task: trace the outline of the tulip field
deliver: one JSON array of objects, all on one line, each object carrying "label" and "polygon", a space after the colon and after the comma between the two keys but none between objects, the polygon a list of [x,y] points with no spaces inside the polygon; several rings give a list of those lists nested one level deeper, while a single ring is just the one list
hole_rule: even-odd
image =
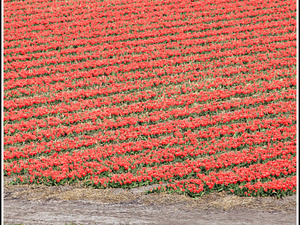
[{"label": "tulip field", "polygon": [[224,0],[148,0],[63,0],[52,1],[32,0],[4,0],[3,112],[4,176],[12,179],[10,184],[50,185],[66,185],[78,182],[84,186],[96,188],[131,188],[155,184],[160,185],[146,192],[175,192],[197,197],[207,193],[224,191],[241,196],[283,196],[295,194],[297,186],[297,68],[296,1],[286,0],[246,0],[242,1]]}]

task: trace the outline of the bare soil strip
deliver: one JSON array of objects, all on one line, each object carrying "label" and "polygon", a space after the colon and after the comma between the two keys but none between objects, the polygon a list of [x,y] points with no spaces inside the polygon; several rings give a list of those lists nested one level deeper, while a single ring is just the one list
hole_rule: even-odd
[{"label": "bare soil strip", "polygon": [[285,197],[281,199],[277,199],[269,197],[265,198],[244,197],[240,197],[222,192],[205,195],[197,199],[193,199],[184,195],[162,193],[145,195],[144,191],[154,187],[155,185],[127,190],[121,189],[97,189],[85,188],[79,184],[70,186],[58,186],[52,187],[44,186],[22,185],[4,185],[4,220],[5,224],[186,224],[279,224],[296,224],[296,195]]}]

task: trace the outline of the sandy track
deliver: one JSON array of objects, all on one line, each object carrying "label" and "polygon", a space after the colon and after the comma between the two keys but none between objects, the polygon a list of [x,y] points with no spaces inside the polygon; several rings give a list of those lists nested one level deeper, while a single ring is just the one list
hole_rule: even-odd
[{"label": "sandy track", "polygon": [[164,193],[145,195],[144,191],[152,187],[137,188],[132,190],[114,189],[99,190],[95,189],[84,188],[80,186],[60,186],[56,187],[20,185],[12,186],[4,185],[4,220],[5,224],[14,224],[18,223],[29,224],[141,224],[273,224],[296,224],[296,195],[283,198],[284,199],[264,198],[245,198],[227,194],[223,192],[205,195],[198,199],[192,199],[188,196]]},{"label": "sandy track", "polygon": [[37,224],[68,224],[72,223],[79,224],[271,224],[296,224],[296,217],[295,213],[270,212],[265,212],[260,210],[248,209],[221,210],[213,209],[202,209],[198,210],[197,208],[191,209],[176,204],[163,206],[159,205],[133,204],[129,203],[121,204],[108,204],[94,203],[83,201],[76,201],[72,202],[64,201],[37,201],[11,200],[5,203],[5,222],[10,223]]}]

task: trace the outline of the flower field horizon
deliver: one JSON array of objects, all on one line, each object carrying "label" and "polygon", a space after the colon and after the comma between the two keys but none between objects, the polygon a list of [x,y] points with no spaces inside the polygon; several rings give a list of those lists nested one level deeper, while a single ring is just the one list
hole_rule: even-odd
[{"label": "flower field horizon", "polygon": [[86,186],[96,188],[131,188],[155,184],[162,185],[147,192],[174,192],[196,197],[209,193],[222,191],[241,196],[283,196],[296,194],[297,185],[297,96],[297,68],[296,1],[212,0],[208,1],[188,0],[174,1],[166,0],[144,1],[119,0],[113,1],[42,1],[38,0],[18,1],[4,0],[4,69],[3,84],[4,176],[13,178],[11,184],[52,185],[64,185],[79,182]]}]

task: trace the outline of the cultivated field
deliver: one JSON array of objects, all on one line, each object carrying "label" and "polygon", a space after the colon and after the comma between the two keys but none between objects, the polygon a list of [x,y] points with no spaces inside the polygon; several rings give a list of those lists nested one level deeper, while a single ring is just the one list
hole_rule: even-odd
[{"label": "cultivated field", "polygon": [[95,189],[118,190],[150,186],[145,193],[151,196],[170,195],[194,198],[202,198],[222,193],[227,196],[246,197],[282,197],[296,194],[297,136],[296,102],[297,77],[296,58],[296,1],[220,0],[182,0],[178,1],[164,0],[146,1],[142,0],[66,1],[44,1],[40,0],[16,1],[4,0],[4,59],[3,96],[4,149],[3,154],[6,191],[15,187],[78,186],[87,190]]}]

